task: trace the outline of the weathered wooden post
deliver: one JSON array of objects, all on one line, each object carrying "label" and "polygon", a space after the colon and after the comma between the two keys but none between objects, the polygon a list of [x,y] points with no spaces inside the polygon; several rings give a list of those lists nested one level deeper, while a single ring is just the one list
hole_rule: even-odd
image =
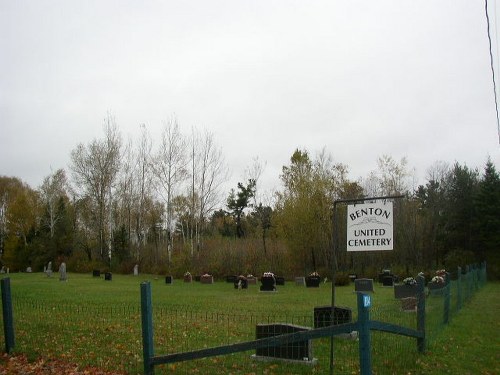
[{"label": "weathered wooden post", "polygon": [[152,360],[154,353],[152,315],[152,308],[151,287],[150,282],[142,282],[140,287],[141,289],[141,308],[142,330],[143,348],[144,370],[144,375],[154,375],[154,365],[152,364]]},{"label": "weathered wooden post", "polygon": [[2,308],[3,312],[4,331],[6,352],[9,354],[15,345],[15,341],[13,319],[12,301],[10,285],[10,278],[3,278],[1,282]]},{"label": "weathered wooden post", "polygon": [[371,366],[370,327],[370,320],[369,309],[371,305],[371,296],[363,293],[357,293],[358,317],[359,344],[360,366],[360,375],[372,375]]}]

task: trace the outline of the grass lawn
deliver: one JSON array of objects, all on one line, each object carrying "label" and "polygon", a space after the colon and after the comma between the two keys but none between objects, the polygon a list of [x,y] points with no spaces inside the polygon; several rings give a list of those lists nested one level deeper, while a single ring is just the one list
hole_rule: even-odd
[{"label": "grass lawn", "polygon": [[[300,287],[289,281],[275,293],[260,293],[257,285],[250,285],[248,290],[235,290],[232,284],[221,282],[205,285],[195,282],[188,284],[176,279],[172,285],[165,284],[164,278],[150,275],[113,275],[112,281],[81,274],[69,274],[68,282],[60,282],[55,274],[52,278],[36,274],[10,274],[13,299],[16,336],[16,352],[28,354],[33,359],[39,356],[61,358],[86,365],[91,365],[137,373],[142,371],[142,352],[140,318],[140,283],[144,280],[150,281],[152,286],[155,354],[164,354],[245,341],[254,339],[256,323],[286,322],[311,327],[313,307],[329,305],[331,301],[331,284],[321,285],[319,289]],[[429,352],[423,355],[417,353],[415,340],[376,332],[372,336],[372,354],[374,374],[498,374],[498,322],[494,314],[500,310],[500,284],[487,284],[429,344]],[[316,366],[292,365],[275,362],[261,363],[251,359],[249,352],[166,366],[166,373],[265,374],[328,374],[330,339],[314,340],[314,356],[319,359]],[[401,311],[399,301],[394,299],[393,290],[376,285],[372,299],[371,318],[415,328],[415,314]],[[335,374],[357,374],[359,366],[357,360],[358,346],[356,341],[335,339]],[[356,320],[356,297],[351,286],[336,288],[336,305],[351,307]],[[163,373],[164,368],[158,368],[156,374]]]},{"label": "grass lawn", "polygon": [[411,374],[448,374],[471,375],[493,375],[500,374],[500,282],[486,284],[452,319],[448,326],[445,326],[431,343],[426,354],[418,359],[418,371]]}]

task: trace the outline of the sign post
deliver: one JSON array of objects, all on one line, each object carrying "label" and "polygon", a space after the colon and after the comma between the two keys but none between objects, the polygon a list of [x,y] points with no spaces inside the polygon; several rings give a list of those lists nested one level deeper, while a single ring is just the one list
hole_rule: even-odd
[{"label": "sign post", "polygon": [[[332,296],[331,300],[332,316],[335,306],[335,282],[336,254],[339,250],[338,247],[338,230],[337,205],[342,204],[348,204],[347,241],[347,251],[352,251],[393,250],[393,209],[392,200],[405,197],[402,195],[395,196],[386,196],[366,198],[335,200],[333,207],[333,220],[334,222],[332,258]],[[333,375],[334,371],[333,366],[334,352],[333,348],[334,344],[332,335],[330,349],[330,375]],[[369,299],[364,303],[371,303]]]}]

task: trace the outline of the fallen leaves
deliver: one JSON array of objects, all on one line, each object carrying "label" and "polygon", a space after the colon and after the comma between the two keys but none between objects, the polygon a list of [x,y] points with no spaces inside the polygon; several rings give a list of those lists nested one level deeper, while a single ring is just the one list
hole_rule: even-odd
[{"label": "fallen leaves", "polygon": [[74,363],[68,362],[58,359],[39,358],[34,361],[28,361],[26,355],[15,355],[11,356],[3,353],[0,359],[0,375],[123,375],[123,372],[107,371],[94,367],[87,367],[80,369],[78,365]]}]

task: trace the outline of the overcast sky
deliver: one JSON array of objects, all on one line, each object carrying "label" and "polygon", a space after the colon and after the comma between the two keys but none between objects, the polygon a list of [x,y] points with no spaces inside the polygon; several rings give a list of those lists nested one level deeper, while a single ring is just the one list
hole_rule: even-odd
[{"label": "overcast sky", "polygon": [[[261,182],[268,188],[279,187],[279,173],[296,148],[307,149],[312,155],[324,148],[336,161],[348,165],[353,181],[376,169],[378,156],[389,155],[398,160],[405,156],[421,180],[434,161],[457,162],[482,169],[489,155],[500,170],[500,150],[483,0],[357,0],[294,1],[290,0],[164,1],[0,0],[0,175],[15,176],[37,188],[44,177],[59,168],[68,169],[71,149],[103,136],[103,121],[108,112],[113,114],[124,138],[136,137],[144,123],[153,135],[160,135],[162,124],[175,114],[183,132],[189,133],[192,126],[212,131],[229,165],[231,177],[227,184],[234,188],[256,156],[267,165]],[[496,0],[488,0],[495,71],[499,85],[498,27],[500,11]]]}]

